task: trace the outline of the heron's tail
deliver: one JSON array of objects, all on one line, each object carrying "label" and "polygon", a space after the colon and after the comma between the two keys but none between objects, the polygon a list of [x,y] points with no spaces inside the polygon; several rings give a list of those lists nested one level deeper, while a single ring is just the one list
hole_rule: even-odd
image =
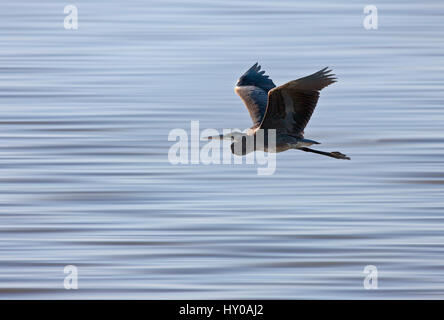
[{"label": "heron's tail", "polygon": [[312,140],[303,138],[303,139],[300,140],[300,144],[301,143],[305,146],[309,146],[315,144],[320,144],[319,142]]}]

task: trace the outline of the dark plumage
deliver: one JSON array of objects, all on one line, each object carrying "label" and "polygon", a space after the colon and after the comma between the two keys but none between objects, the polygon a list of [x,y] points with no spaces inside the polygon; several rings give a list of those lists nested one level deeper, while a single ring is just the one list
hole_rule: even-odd
[{"label": "dark plumage", "polygon": [[[272,129],[276,130],[276,150],[269,151],[281,152],[290,149],[298,149],[303,151],[316,153],[339,159],[351,159],[340,152],[325,152],[306,148],[318,142],[304,138],[304,130],[310,119],[317,104],[321,90],[336,81],[335,75],[327,68],[321,70],[308,76],[288,82],[280,86],[276,87],[272,80],[263,72],[257,62],[241,76],[236,84],[235,91],[241,98],[248,110],[253,121],[253,125],[244,135],[236,134],[213,138],[228,138],[235,141],[231,146],[232,152],[239,155],[243,155],[256,150],[268,151],[268,130]],[[263,128],[265,136],[265,142],[263,146],[257,144],[256,133]]]},{"label": "dark plumage", "polygon": [[264,90],[267,92],[272,88],[276,87],[272,80],[270,79],[268,75],[265,75],[265,71],[261,71],[261,66],[256,62],[253,66],[244,73],[239,79],[236,85],[239,86],[255,86]]},{"label": "dark plumage", "polygon": [[292,81],[278,87],[270,91],[268,95],[268,103],[263,120],[260,127],[262,129],[276,129],[281,133],[297,136],[303,139],[304,133],[304,129],[309,121],[318,101],[319,95],[319,91],[336,81],[336,79],[329,69],[325,68],[309,76]]}]

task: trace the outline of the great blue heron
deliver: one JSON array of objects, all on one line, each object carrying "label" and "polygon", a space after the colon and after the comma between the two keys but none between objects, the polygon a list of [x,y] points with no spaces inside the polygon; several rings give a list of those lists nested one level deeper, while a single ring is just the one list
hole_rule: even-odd
[{"label": "great blue heron", "polygon": [[[246,106],[253,121],[253,126],[244,133],[238,132],[233,132],[223,135],[208,137],[208,139],[228,139],[232,141],[231,152],[237,155],[244,155],[250,152],[258,150],[276,152],[280,152],[293,149],[316,153],[338,159],[351,159],[340,152],[326,152],[312,149],[307,147],[319,142],[304,138],[304,129],[309,121],[318,101],[320,90],[337,81],[335,75],[325,68],[309,76],[288,82],[276,88],[274,82],[261,69],[257,62],[240,77],[235,87],[235,91],[243,101]],[[268,148],[268,129],[275,129],[276,142],[274,150]],[[265,142],[261,145],[255,142],[259,129],[263,129]],[[254,143],[248,143],[249,139]]]}]

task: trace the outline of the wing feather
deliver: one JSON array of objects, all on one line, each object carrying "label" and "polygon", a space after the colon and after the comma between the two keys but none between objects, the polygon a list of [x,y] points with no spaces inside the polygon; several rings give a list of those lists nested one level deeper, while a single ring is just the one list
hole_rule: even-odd
[{"label": "wing feather", "polygon": [[268,75],[266,75],[264,70],[261,71],[261,66],[256,63],[245,72],[239,79],[234,90],[241,98],[248,110],[253,122],[253,128],[259,127],[262,122],[267,107],[268,95],[269,90],[275,87],[275,85]]},{"label": "wing feather", "polygon": [[304,129],[309,121],[316,106],[319,96],[319,91],[336,81],[335,77],[328,68],[325,68],[309,76],[294,80],[273,89],[269,91],[267,107],[260,127],[262,129],[275,129],[281,133],[302,137]]}]

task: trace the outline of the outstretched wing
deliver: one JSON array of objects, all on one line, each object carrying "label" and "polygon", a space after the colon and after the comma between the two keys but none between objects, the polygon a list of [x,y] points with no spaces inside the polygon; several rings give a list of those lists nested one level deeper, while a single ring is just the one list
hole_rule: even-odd
[{"label": "outstretched wing", "polygon": [[332,71],[325,68],[309,76],[292,81],[273,89],[269,91],[267,108],[262,122],[260,126],[261,129],[275,129],[281,133],[302,137],[304,129],[309,121],[318,101],[320,90],[336,81],[335,75],[330,73]]},{"label": "outstretched wing", "polygon": [[235,87],[235,91],[240,97],[246,106],[253,121],[254,127],[258,127],[261,123],[266,110],[269,90],[275,87],[275,85],[271,79],[265,74],[265,71],[261,71],[261,66],[256,63],[240,77]]}]

